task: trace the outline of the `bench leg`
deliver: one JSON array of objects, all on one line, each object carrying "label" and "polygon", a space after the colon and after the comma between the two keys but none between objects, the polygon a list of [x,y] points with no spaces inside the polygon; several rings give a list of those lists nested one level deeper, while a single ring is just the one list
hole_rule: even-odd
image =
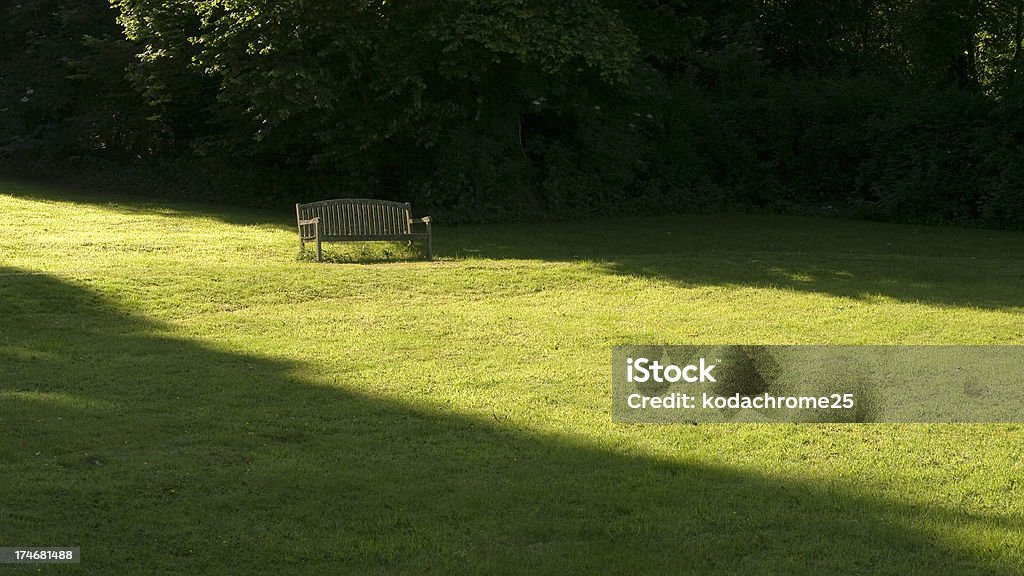
[{"label": "bench leg", "polygon": [[316,254],[317,262],[322,262],[322,251],[321,240],[319,232],[319,221],[314,224],[315,235],[316,237]]},{"label": "bench leg", "polygon": [[427,259],[432,261],[432,234],[431,223],[428,218],[426,223],[427,241]]}]

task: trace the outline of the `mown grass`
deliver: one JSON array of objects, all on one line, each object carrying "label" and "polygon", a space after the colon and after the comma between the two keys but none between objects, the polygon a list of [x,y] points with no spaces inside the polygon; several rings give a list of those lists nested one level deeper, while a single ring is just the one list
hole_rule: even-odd
[{"label": "mown grass", "polygon": [[328,248],[335,263],[362,257],[374,262],[313,264],[300,257],[290,215],[75,195],[8,181],[0,189],[0,546],[81,546],[83,563],[44,572],[152,574],[316,573],[1020,574],[1024,569],[1024,430],[1018,425],[776,425],[624,426],[610,422],[610,347],[628,343],[1024,343],[1024,234],[756,216],[694,216],[531,225],[436,228],[435,261],[379,259],[406,254],[407,247]]}]

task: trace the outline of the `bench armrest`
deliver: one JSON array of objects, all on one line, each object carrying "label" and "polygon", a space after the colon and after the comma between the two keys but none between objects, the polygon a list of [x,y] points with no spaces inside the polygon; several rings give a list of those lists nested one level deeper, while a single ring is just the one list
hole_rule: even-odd
[{"label": "bench armrest", "polygon": [[431,220],[430,216],[425,216],[422,218],[410,218],[409,221],[411,223],[421,223],[430,224]]},{"label": "bench armrest", "polygon": [[300,225],[317,224],[321,221],[319,217],[316,217],[308,220],[299,220],[298,223]]}]

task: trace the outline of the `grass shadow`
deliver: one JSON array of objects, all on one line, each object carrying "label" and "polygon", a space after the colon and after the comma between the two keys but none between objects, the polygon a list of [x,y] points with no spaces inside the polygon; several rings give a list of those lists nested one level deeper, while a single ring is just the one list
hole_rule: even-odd
[{"label": "grass shadow", "polygon": [[[975,514],[857,494],[839,487],[787,481],[761,474],[625,454],[501,423],[419,408],[362,393],[356,367],[336,362],[336,387],[306,380],[302,366],[210,346],[168,335],[168,330],[95,293],[52,276],[0,268],[0,424],[4,432],[0,462],[0,541],[15,545],[74,545],[82,547],[83,564],[67,568],[85,573],[307,573],[319,570],[347,573],[401,573],[928,574],[1020,574],[1020,556],[969,549],[929,531],[930,526],[1021,532],[1024,522],[995,513]],[[699,442],[697,428],[680,427],[678,433]]]},{"label": "grass shadow", "polygon": [[[506,225],[435,227],[435,254],[438,259],[480,258],[545,260],[553,262],[590,261],[609,274],[655,278],[683,286],[716,285],[782,289],[869,301],[879,297],[932,305],[1018,311],[1024,306],[1024,233],[1014,232],[884,224],[820,218],[736,215],[682,215],[661,217]],[[265,225],[281,230],[293,231],[292,212],[282,209],[281,214],[202,204],[186,204],[123,196],[110,196],[5,180],[2,193],[43,202],[85,203],[127,215],[150,214],[174,218],[202,216],[241,226]],[[373,243],[353,248],[325,243],[325,261],[336,263],[379,263],[419,259],[420,247],[409,248],[396,243]],[[310,246],[298,259],[312,260]]]},{"label": "grass shadow", "polygon": [[531,259],[566,262],[582,260],[593,261],[610,274],[651,277],[686,286],[728,285],[785,289],[859,299],[884,297],[943,306],[972,307],[1003,310],[1024,308],[1024,233],[886,224],[817,218],[737,215],[708,215],[544,223],[522,226],[470,226],[444,230],[436,243],[441,257],[477,257],[497,259]]},{"label": "grass shadow", "polygon": [[[415,243],[397,242],[347,242],[343,243],[322,243],[322,259],[323,263],[348,264],[371,264],[416,261],[422,261],[425,257],[425,248]],[[308,244],[296,254],[299,261],[316,262],[315,245]]]},{"label": "grass shadow", "polygon": [[27,200],[46,203],[67,203],[77,205],[89,205],[128,216],[151,215],[172,218],[208,218],[230,224],[242,226],[266,226],[283,230],[295,230],[294,205],[290,212],[285,208],[275,211],[166,199],[121,193],[98,192],[71,187],[4,177],[0,182],[0,193]]}]

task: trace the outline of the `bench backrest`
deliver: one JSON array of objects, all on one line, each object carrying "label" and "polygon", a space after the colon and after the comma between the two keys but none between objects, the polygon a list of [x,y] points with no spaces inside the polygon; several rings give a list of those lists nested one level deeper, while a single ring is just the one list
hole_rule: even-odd
[{"label": "bench backrest", "polygon": [[[300,221],[320,217],[320,235],[325,236],[373,236],[410,234],[411,204],[372,199],[337,199],[297,205],[297,216]],[[305,237],[313,236],[313,224],[299,226],[301,235]]]}]

